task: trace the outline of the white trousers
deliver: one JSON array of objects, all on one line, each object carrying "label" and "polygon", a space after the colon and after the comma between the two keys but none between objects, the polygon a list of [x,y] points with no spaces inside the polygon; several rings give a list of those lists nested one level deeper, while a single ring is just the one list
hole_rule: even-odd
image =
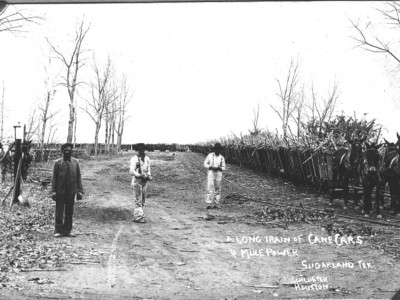
[{"label": "white trousers", "polygon": [[221,189],[222,177],[222,173],[223,172],[219,171],[208,170],[207,179],[207,186],[206,203],[208,204],[215,205],[220,205]]},{"label": "white trousers", "polygon": [[140,182],[136,182],[134,183],[133,184],[133,194],[135,203],[134,214],[134,220],[138,220],[146,218],[143,209],[145,203],[147,191],[147,183],[143,184],[139,183]]}]

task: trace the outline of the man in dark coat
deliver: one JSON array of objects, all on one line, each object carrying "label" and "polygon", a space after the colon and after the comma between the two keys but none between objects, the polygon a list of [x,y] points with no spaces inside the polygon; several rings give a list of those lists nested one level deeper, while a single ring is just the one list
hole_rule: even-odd
[{"label": "man in dark coat", "polygon": [[72,227],[73,211],[74,207],[75,195],[78,201],[82,199],[83,191],[79,161],[72,157],[72,152],[73,144],[67,143],[61,146],[61,150],[64,156],[55,161],[52,179],[52,199],[56,202],[55,223],[55,230],[54,235],[55,237],[66,236],[75,236],[71,233]]}]

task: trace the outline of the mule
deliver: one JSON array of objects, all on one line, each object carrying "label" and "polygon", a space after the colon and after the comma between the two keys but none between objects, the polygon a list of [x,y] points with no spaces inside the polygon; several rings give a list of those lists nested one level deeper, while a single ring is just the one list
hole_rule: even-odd
[{"label": "mule", "polygon": [[364,200],[362,213],[364,213],[366,217],[369,217],[370,212],[372,209],[372,202],[371,197],[373,188],[376,188],[376,198],[375,196],[377,218],[382,218],[380,211],[379,199],[380,191],[380,184],[381,180],[379,170],[380,172],[380,154],[378,150],[382,145],[372,145],[366,142],[365,141],[366,149],[363,151],[362,156],[363,160],[360,167],[363,190],[363,194]]},{"label": "mule", "polygon": [[[388,142],[385,138],[384,141],[384,145],[383,147],[379,149],[380,155],[381,168],[380,173],[384,172],[385,166],[385,161],[389,160],[395,157],[396,155],[396,143],[390,142]],[[387,183],[387,176],[382,175],[381,178],[380,186],[380,190],[382,193]],[[380,208],[383,209],[385,205],[384,201],[384,197],[383,194],[379,194],[380,202]],[[392,210],[394,210],[393,205],[394,201],[394,197],[393,193],[390,192],[391,201],[390,208]],[[400,140],[398,142],[400,145]]]},{"label": "mule", "polygon": [[[334,191],[336,187],[337,183],[338,177],[342,184],[344,201],[344,209],[348,209],[349,180],[351,178],[355,178],[355,186],[359,186],[361,181],[360,174],[360,166],[362,159],[362,145],[366,138],[361,139],[354,139],[356,140],[349,139],[346,141],[350,144],[348,148],[340,148],[334,152],[332,159],[332,171],[333,175],[332,180],[332,189],[330,203],[332,206],[334,197]],[[357,195],[355,189],[354,196],[354,204],[356,209],[359,209]]]},{"label": "mule", "polygon": [[400,164],[399,160],[400,150],[400,137],[397,132],[397,137],[398,141],[394,145],[385,155],[383,159],[383,165],[380,172],[381,179],[380,186],[382,188],[388,183],[390,191],[391,197],[391,210],[400,218]]}]

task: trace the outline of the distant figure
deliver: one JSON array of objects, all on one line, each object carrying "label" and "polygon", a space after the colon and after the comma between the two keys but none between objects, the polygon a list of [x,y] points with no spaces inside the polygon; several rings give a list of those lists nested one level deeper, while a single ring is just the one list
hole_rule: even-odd
[{"label": "distant figure", "polygon": [[22,145],[22,152],[24,153],[24,157],[22,161],[21,170],[21,175],[23,180],[25,180],[27,179],[28,171],[31,165],[33,158],[29,151],[30,149],[31,141],[27,141],[29,142],[24,142]]},{"label": "distant figure", "polygon": [[52,199],[56,202],[55,221],[55,227],[54,236],[56,237],[67,236],[74,237],[75,235],[71,233],[73,221],[73,212],[75,200],[75,194],[78,201],[81,200],[83,196],[83,191],[79,161],[72,157],[72,152],[73,144],[67,143],[61,146],[61,150],[64,156],[55,161],[52,179]]},{"label": "distant figure", "polygon": [[207,195],[206,199],[207,209],[215,208],[219,208],[220,202],[221,193],[222,171],[225,171],[226,167],[224,158],[221,154],[222,147],[220,143],[216,143],[212,148],[213,152],[209,154],[206,158],[204,163],[204,167],[208,169],[207,180]]},{"label": "distant figure", "polygon": [[146,196],[147,192],[147,182],[152,180],[151,172],[150,161],[149,157],[145,155],[145,144],[139,143],[137,146],[138,155],[133,156],[130,161],[130,174],[133,175],[132,182],[133,193],[135,202],[134,215],[133,220],[136,222],[145,223],[146,221],[144,211],[143,209],[145,205]]},{"label": "distant figure", "polygon": [[[5,162],[6,158],[6,157],[3,156],[5,155],[5,151],[4,151],[2,143],[0,143],[0,159],[2,159],[1,166],[1,183],[4,183],[5,179],[5,177],[7,170],[7,163]],[[4,157],[4,159],[2,158]]]},{"label": "distant figure", "polygon": [[1,184],[5,182],[7,171],[9,168],[11,171],[11,164],[12,160],[10,154],[10,153],[7,149],[6,152],[1,142],[0,143],[0,159],[2,160],[0,164],[1,170]]}]

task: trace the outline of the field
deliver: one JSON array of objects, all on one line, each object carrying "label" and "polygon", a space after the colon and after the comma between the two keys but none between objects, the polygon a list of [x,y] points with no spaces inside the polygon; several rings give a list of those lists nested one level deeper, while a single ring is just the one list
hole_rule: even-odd
[{"label": "field", "polygon": [[[2,299],[295,299],[301,298],[314,299],[390,299],[400,292],[396,279],[400,276],[398,222],[384,214],[383,221],[394,226],[381,225],[345,217],[353,215],[353,211],[344,212],[338,199],[333,206],[329,206],[329,197],[307,188],[242,167],[228,164],[223,181],[223,206],[206,214],[204,199],[206,176],[202,164],[205,156],[199,153],[177,152],[151,152],[154,179],[149,186],[149,196],[145,209],[148,222],[144,224],[132,222],[133,201],[128,171],[131,154],[92,160],[81,160],[81,165],[85,195],[75,208],[74,230],[77,238],[53,238],[53,216],[54,204],[49,197],[49,191],[36,183],[27,183],[25,187],[28,192],[31,208],[16,206],[11,210],[7,205],[1,216],[2,239],[0,243],[0,294]],[[51,163],[44,165],[31,174],[32,179],[50,177]],[[5,185],[2,191],[3,196],[7,193],[9,186]]]}]

